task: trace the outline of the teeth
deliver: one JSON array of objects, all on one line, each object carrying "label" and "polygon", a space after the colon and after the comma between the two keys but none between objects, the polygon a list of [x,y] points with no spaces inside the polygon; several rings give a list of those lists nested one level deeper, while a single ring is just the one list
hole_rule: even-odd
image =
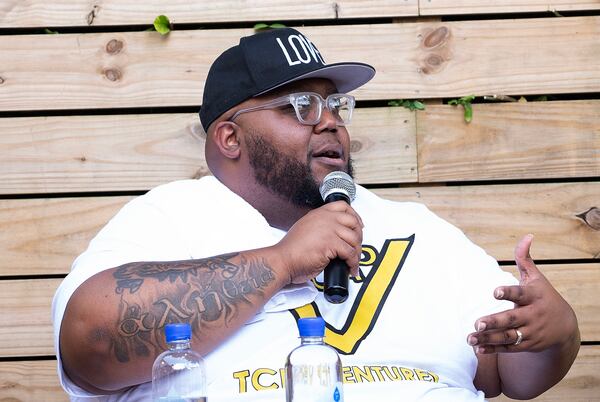
[{"label": "teeth", "polygon": [[340,156],[338,152],[334,151],[326,151],[315,156],[319,157],[338,158],[340,158]]}]

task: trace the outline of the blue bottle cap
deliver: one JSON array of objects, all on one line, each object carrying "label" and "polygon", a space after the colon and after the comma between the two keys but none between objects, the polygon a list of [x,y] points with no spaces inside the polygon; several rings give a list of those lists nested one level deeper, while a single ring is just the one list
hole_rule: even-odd
[{"label": "blue bottle cap", "polygon": [[325,320],[321,317],[312,317],[310,318],[300,318],[297,322],[298,327],[301,338],[302,337],[308,336],[323,337],[325,332]]},{"label": "blue bottle cap", "polygon": [[167,343],[175,341],[184,340],[191,340],[191,327],[189,323],[174,323],[172,324],[167,324],[165,327],[165,334]]}]

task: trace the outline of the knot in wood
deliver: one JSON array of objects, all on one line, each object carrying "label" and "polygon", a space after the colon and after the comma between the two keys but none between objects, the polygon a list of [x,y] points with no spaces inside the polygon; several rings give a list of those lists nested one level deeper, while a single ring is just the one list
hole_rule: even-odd
[{"label": "knot in wood", "polygon": [[351,140],[350,145],[350,152],[355,153],[355,152],[359,152],[362,149],[363,145],[360,141],[356,140]]},{"label": "knot in wood", "polygon": [[4,84],[5,83],[5,79],[2,77],[0,77],[0,85]]},{"label": "knot in wood", "polygon": [[586,211],[580,214],[575,215],[579,218],[591,228],[595,230],[600,230],[600,209],[596,207],[591,207]]},{"label": "knot in wood", "polygon": [[109,80],[113,82],[115,82],[121,79],[122,75],[121,71],[118,69],[108,68],[103,71],[105,77]]},{"label": "knot in wood", "polygon": [[106,52],[109,54],[116,54],[120,52],[123,48],[124,44],[121,40],[113,39],[107,43],[106,48]]},{"label": "knot in wood", "polygon": [[431,54],[425,60],[428,65],[433,67],[437,67],[441,66],[444,62],[444,61],[443,57],[437,54]]},{"label": "knot in wood", "polygon": [[426,35],[423,41],[424,48],[432,48],[437,47],[445,43],[450,35],[450,31],[447,27],[443,26],[436,29]]},{"label": "knot in wood", "polygon": [[86,19],[88,25],[92,25],[96,16],[97,16],[97,12],[99,11],[99,7],[98,5],[94,5],[92,9],[88,14]]}]

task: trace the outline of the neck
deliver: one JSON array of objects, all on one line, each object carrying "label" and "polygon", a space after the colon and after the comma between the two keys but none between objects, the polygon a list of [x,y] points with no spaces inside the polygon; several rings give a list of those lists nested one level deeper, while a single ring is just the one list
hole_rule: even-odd
[{"label": "neck", "polygon": [[264,216],[270,226],[286,231],[307,213],[311,210],[308,207],[302,208],[292,204],[278,195],[271,193],[269,197],[264,194],[258,194],[258,197],[255,197],[243,198],[248,202]]},{"label": "neck", "polygon": [[241,197],[253,207],[262,214],[270,226],[286,231],[297,221],[310,211],[310,207],[299,207],[283,197],[271,191],[255,181],[254,176],[248,175],[244,177],[238,176],[236,180],[229,180],[224,177],[217,177],[220,181],[232,191]]}]

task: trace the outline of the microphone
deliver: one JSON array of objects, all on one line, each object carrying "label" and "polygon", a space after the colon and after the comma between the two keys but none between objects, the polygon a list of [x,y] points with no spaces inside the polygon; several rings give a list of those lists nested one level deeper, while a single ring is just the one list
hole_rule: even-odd
[{"label": "microphone", "polygon": [[[344,302],[348,296],[348,283],[349,269],[345,262],[339,258],[334,258],[327,266],[324,271],[324,295],[326,300],[331,303],[338,304]],[[319,189],[323,202],[328,203],[343,200],[349,204],[354,200],[356,193],[355,185],[351,177],[346,173],[342,171],[335,171],[328,174],[324,179]]]}]

